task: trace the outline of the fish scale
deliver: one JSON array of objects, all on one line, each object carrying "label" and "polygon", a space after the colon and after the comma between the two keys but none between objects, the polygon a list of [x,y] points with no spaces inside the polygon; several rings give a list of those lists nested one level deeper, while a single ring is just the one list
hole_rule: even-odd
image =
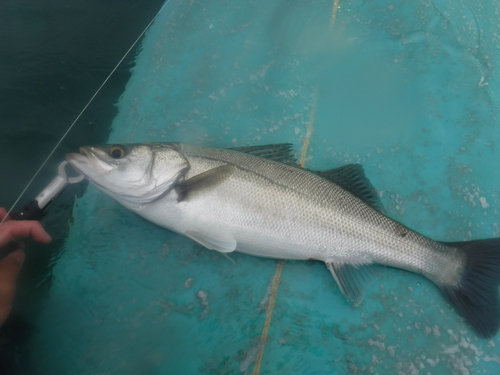
[{"label": "fish scale", "polygon": [[[206,149],[182,145],[181,151],[187,158],[193,170],[186,178],[213,168],[224,163],[230,163],[238,167],[242,177],[236,176],[219,189],[224,189],[222,195],[229,196],[235,192],[242,192],[236,201],[241,201],[241,196],[251,196],[254,204],[258,201],[272,216],[278,216],[279,221],[273,221],[268,217],[260,222],[257,217],[248,217],[251,207],[245,211],[245,225],[253,230],[258,229],[273,233],[277,237],[288,238],[292,236],[304,246],[320,250],[320,252],[308,252],[306,257],[324,261],[328,260],[341,262],[355,258],[386,264],[436,277],[443,272],[443,268],[435,270],[432,252],[447,251],[453,254],[454,250],[440,245],[382,215],[333,183],[309,172],[271,161],[225,150]],[[301,221],[290,227],[282,223],[284,218],[289,218],[290,212],[279,215],[272,215],[273,212],[279,212],[283,204],[290,205],[294,211],[298,210]],[[215,204],[215,209],[233,211],[229,205]],[[398,233],[407,233],[406,238],[398,240]],[[286,252],[277,256],[279,258],[289,258]],[[402,254],[394,258],[394,252]],[[265,251],[259,256],[266,256]],[[282,186],[282,191],[276,188]],[[298,237],[293,234],[301,233]],[[206,155],[201,152],[207,150]]]},{"label": "fish scale", "polygon": [[67,161],[100,189],[139,215],[160,226],[191,238],[209,249],[225,253],[236,251],[263,257],[302,260],[312,259],[324,262],[347,299],[359,305],[368,286],[383,273],[383,266],[396,267],[424,275],[436,284],[481,335],[489,337],[497,333],[500,325],[500,299],[498,293],[500,278],[500,239],[447,243],[434,241],[384,215],[377,195],[359,165],[349,165],[329,171],[315,173],[298,167],[294,162],[290,145],[253,146],[227,150],[176,143],[129,144],[83,147],[80,154],[68,154]]}]

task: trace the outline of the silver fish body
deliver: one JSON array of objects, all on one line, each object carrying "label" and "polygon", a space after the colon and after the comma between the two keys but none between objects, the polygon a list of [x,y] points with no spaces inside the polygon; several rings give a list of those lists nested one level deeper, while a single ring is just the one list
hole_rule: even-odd
[{"label": "silver fish body", "polygon": [[[498,300],[494,302],[488,317],[496,316],[494,323],[485,328],[476,322],[477,318],[459,305],[471,303],[454,300],[457,290],[462,297],[470,258],[466,243],[448,244],[434,241],[387,217],[376,208],[338,184],[309,171],[271,159],[257,156],[253,153],[172,143],[168,144],[121,145],[82,148],[82,154],[70,154],[67,158],[70,163],[100,188],[131,210],[153,223],[186,236],[211,249],[226,253],[237,251],[261,257],[302,260],[312,259],[325,262],[345,296],[357,304],[361,301],[366,287],[382,273],[373,265],[382,265],[400,268],[426,276],[439,286],[483,336],[490,336],[498,330]],[[496,298],[498,299],[498,272],[500,264],[495,255],[493,263],[498,265],[490,283],[496,285]],[[122,186],[115,188],[106,181],[115,172],[115,181],[121,179]],[[113,158],[112,147],[120,147],[124,154],[118,158]],[[145,192],[155,190],[155,194],[147,193],[119,194],[127,189]],[[487,248],[488,254],[500,244],[496,238]],[[359,169],[353,169],[353,178],[359,178]],[[152,161],[146,166],[143,159],[147,156]],[[148,179],[149,187],[139,186]],[[103,163],[108,166],[100,172]],[[135,164],[133,174],[129,169]]]},{"label": "silver fish body", "polygon": [[438,244],[388,218],[337,185],[312,173],[284,164],[233,151],[180,145],[180,152],[189,162],[190,168],[185,175],[187,179],[222,165],[234,165],[234,171],[228,179],[212,189],[207,189],[200,194],[193,194],[189,199],[180,201],[175,190],[150,206],[145,206],[135,212],[152,222],[185,235],[194,231],[211,238],[219,235],[226,240],[235,239],[237,251],[263,257],[304,260],[313,259],[325,262],[355,264],[383,264],[423,274],[431,279],[450,284],[456,284],[458,271],[464,266],[464,260],[458,250]]}]

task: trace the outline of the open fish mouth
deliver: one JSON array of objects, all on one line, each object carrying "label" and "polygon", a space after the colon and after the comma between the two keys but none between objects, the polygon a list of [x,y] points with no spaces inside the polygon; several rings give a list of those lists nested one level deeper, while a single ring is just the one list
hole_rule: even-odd
[{"label": "open fish mouth", "polygon": [[92,160],[93,155],[89,147],[80,147],[80,153],[72,153],[66,154],[65,158],[68,163],[78,172],[84,175],[86,179],[91,182],[99,188],[104,191],[109,191],[104,184],[100,183],[98,178],[96,178],[95,171],[93,174],[94,168]]},{"label": "open fish mouth", "polygon": [[81,147],[78,153],[70,153],[65,156],[66,161],[77,171],[85,175],[88,180],[90,175],[94,174],[91,172],[95,169],[94,166],[95,162],[97,161],[90,147]]},{"label": "open fish mouth", "polygon": [[92,148],[88,146],[84,146],[79,149],[79,153],[70,153],[65,156],[66,160],[78,171],[83,174],[88,175],[89,170],[95,169],[93,164],[99,164],[102,168],[103,163],[99,161],[95,154],[92,150]]},{"label": "open fish mouth", "polygon": [[66,155],[65,159],[71,164],[73,168],[82,173],[84,172],[80,170],[79,165],[84,164],[84,165],[88,164],[89,159],[87,155],[82,153],[71,153]]}]

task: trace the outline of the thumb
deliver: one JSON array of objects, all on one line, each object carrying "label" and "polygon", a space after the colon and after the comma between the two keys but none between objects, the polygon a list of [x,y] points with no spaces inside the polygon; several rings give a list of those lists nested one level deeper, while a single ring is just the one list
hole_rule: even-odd
[{"label": "thumb", "polygon": [[25,255],[23,249],[18,249],[0,261],[0,326],[4,323],[8,316],[12,307],[15,289],[15,283],[24,260]]}]

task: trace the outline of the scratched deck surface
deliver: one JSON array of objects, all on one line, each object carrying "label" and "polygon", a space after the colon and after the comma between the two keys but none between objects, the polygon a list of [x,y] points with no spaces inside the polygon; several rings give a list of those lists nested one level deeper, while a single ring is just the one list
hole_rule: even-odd
[{"label": "scratched deck surface", "polygon": [[[354,162],[362,163],[370,180],[379,190],[388,215],[435,239],[452,241],[500,236],[499,107],[500,77],[497,72],[500,55],[499,2],[463,1],[303,1],[277,0],[189,2],[172,1],[147,34],[132,77],[118,105],[119,110],[109,142],[180,141],[225,147],[293,141],[297,156],[310,169],[327,169]],[[26,371],[32,374],[342,374],[349,373],[408,374],[497,374],[500,363],[500,339],[480,340],[429,281],[416,275],[390,270],[368,290],[365,300],[356,308],[345,302],[327,269],[321,263],[267,260],[238,254],[231,255],[235,264],[189,240],[158,228],[126,210],[91,186],[74,207],[74,222],[64,250],[55,267],[50,297],[38,319]]]}]

